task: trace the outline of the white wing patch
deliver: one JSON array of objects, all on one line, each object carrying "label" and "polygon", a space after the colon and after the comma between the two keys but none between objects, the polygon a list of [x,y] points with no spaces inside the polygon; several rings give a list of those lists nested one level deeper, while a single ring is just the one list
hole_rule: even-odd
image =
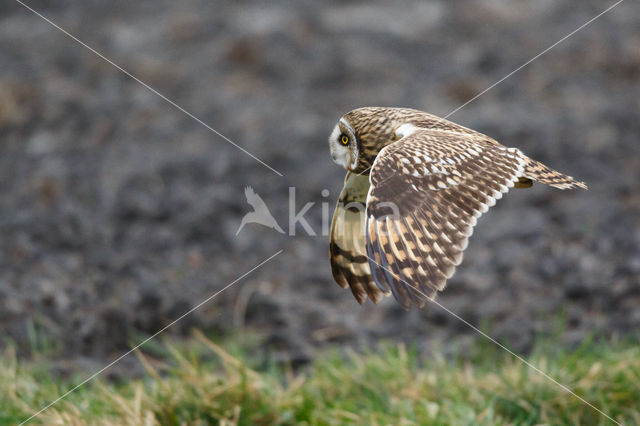
[{"label": "white wing patch", "polygon": [[403,138],[412,134],[418,130],[422,130],[420,128],[415,126],[415,125],[408,123],[407,123],[398,127],[395,132],[396,136],[400,138]]}]

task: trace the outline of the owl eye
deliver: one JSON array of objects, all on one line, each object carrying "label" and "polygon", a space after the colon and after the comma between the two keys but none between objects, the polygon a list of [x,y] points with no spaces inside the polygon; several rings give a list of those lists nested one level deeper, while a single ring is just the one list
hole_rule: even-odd
[{"label": "owl eye", "polygon": [[340,138],[340,142],[344,145],[347,145],[349,142],[349,137],[347,135],[343,134],[342,134]]}]

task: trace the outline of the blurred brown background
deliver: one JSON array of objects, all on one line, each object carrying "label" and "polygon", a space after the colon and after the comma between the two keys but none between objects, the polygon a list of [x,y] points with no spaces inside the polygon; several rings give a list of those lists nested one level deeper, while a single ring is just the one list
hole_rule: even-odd
[{"label": "blurred brown background", "polygon": [[[609,6],[612,1],[531,1],[329,2],[92,1],[34,2],[30,5],[284,174],[279,177],[18,4],[7,0],[0,5],[0,331],[4,345],[13,340],[26,354],[40,338],[55,343],[62,358],[101,361],[129,348],[140,337],[154,332],[283,247],[284,253],[167,331],[182,336],[193,326],[221,335],[251,331],[277,356],[303,363],[326,345],[372,343],[384,338],[415,342],[422,348],[471,344],[478,338],[472,330],[434,305],[407,313],[391,300],[361,308],[349,293],[333,283],[327,257],[328,237],[309,237],[300,226],[294,238],[253,224],[234,234],[248,207],[242,190],[251,184],[286,230],[289,186],[295,186],[298,210],[309,200],[316,203],[306,216],[316,230],[321,230],[321,202],[335,203],[345,173],[328,156],[327,136],[340,115],[353,108],[370,105],[407,106],[443,116]],[[511,193],[480,221],[463,262],[439,302],[519,351],[526,351],[537,334],[549,334],[561,327],[560,344],[575,344],[590,333],[609,336],[636,334],[640,323],[640,78],[640,3],[627,1],[451,117],[454,121],[483,132],[589,184],[589,191],[563,192],[540,186]]]}]

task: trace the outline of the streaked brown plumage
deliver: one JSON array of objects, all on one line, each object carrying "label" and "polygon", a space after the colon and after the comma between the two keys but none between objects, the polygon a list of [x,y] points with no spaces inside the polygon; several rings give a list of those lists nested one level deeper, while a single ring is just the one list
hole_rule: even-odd
[{"label": "streaked brown plumage", "polygon": [[413,304],[422,307],[426,297],[433,299],[438,291],[442,290],[460,262],[478,217],[485,212],[512,187],[527,188],[535,181],[561,189],[586,188],[585,184],[549,168],[525,155],[516,148],[507,148],[487,136],[422,111],[402,108],[367,107],[354,110],[344,115],[334,129],[329,140],[331,153],[335,161],[349,170],[334,214],[331,231],[330,256],[333,275],[339,286],[349,287],[360,305],[369,297],[375,304],[386,294],[392,293],[398,302],[407,309]]}]

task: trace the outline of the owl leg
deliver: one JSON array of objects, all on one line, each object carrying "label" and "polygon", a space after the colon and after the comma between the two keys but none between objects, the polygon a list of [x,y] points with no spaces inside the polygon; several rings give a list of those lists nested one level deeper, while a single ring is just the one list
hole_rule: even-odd
[{"label": "owl leg", "polygon": [[528,188],[532,186],[533,185],[533,181],[530,179],[523,177],[519,177],[519,178],[518,182],[515,182],[514,187],[517,188]]}]

